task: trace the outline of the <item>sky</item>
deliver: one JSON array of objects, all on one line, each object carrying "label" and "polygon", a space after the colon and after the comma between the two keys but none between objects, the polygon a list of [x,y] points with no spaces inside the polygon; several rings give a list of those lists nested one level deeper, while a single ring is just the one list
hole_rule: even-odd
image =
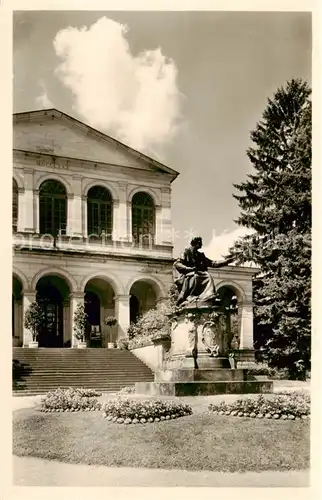
[{"label": "sky", "polygon": [[181,173],[172,185],[172,218],[175,256],[187,245],[194,234],[202,236],[206,253],[211,258],[219,258],[226,253],[233,241],[246,233],[233,222],[239,216],[239,207],[233,196],[233,183],[241,183],[253,169],[245,153],[251,144],[250,133],[261,118],[269,97],[290,78],[301,78],[311,84],[311,15],[307,13],[280,12],[161,12],[21,11],[14,14],[13,66],[14,72],[14,112],[53,107],[65,112],[162,162]]}]

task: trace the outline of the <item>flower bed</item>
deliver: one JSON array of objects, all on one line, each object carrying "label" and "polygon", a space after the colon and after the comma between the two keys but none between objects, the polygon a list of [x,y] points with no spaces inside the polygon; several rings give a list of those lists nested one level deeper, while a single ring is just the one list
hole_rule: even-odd
[{"label": "flower bed", "polygon": [[96,398],[102,394],[94,390],[81,388],[77,389],[70,388],[68,389],[59,389],[48,392],[44,398],[41,401],[40,411],[46,412],[73,411],[71,412],[82,411],[93,411],[101,409],[101,405]]},{"label": "flower bed", "polygon": [[247,398],[241,399],[229,404],[222,402],[217,405],[211,404],[208,409],[216,414],[255,418],[281,419],[285,420],[306,419],[310,416],[310,396],[302,391],[287,393],[277,394],[270,398],[266,398],[261,394],[255,399]]},{"label": "flower bed", "polygon": [[143,423],[141,424],[163,421],[177,418],[192,414],[191,406],[174,401],[162,400],[134,400],[129,398],[125,399],[118,398],[118,399],[107,402],[102,409],[107,420],[122,424],[134,424]]}]

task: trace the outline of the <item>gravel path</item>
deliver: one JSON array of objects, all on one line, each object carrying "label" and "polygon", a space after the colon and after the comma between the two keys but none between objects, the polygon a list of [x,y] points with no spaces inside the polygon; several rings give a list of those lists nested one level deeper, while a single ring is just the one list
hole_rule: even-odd
[{"label": "gravel path", "polygon": [[296,487],[309,487],[309,471],[295,471],[281,472],[271,471],[256,473],[252,472],[242,473],[224,473],[208,471],[193,471],[129,468],[121,467],[117,468],[98,466],[91,466],[75,464],[69,464],[28,457],[13,457],[14,470],[13,479],[14,486],[72,486],[76,487],[89,486],[112,487],[116,486],[149,487],[173,487],[177,486],[186,487]]}]

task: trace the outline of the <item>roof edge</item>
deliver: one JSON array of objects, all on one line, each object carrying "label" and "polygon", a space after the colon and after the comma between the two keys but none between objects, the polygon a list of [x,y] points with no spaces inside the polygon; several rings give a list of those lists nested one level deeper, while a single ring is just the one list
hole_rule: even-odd
[{"label": "roof edge", "polygon": [[74,121],[79,125],[86,128],[92,133],[107,141],[112,141],[118,146],[153,166],[161,170],[165,173],[173,177],[171,181],[172,182],[180,175],[177,171],[171,168],[141,152],[98,130],[70,115],[66,113],[55,108],[48,108],[42,109],[20,112],[13,113],[14,119],[19,116],[35,114],[41,114],[45,115],[49,113],[54,113],[56,116],[56,118],[63,118]]}]

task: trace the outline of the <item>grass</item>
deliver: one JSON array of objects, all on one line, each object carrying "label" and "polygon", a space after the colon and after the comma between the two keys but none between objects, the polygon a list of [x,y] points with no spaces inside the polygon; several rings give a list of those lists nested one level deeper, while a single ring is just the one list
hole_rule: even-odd
[{"label": "grass", "polygon": [[14,455],[39,457],[64,462],[97,465],[192,470],[204,470],[232,472],[275,470],[279,471],[307,469],[309,465],[309,421],[278,421],[219,416],[205,413],[196,414],[175,420],[144,425],[121,425],[108,422],[101,412],[59,413],[41,413],[34,409],[25,409],[14,412],[13,443]]}]

